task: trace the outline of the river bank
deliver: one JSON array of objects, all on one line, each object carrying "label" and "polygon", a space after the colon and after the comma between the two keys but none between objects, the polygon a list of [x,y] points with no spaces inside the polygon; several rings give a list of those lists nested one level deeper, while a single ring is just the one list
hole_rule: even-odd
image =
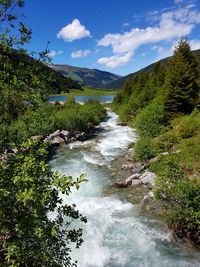
[{"label": "river bank", "polygon": [[104,267],[159,266],[177,266],[184,267],[193,266],[199,266],[199,255],[192,249],[185,245],[171,243],[169,234],[166,229],[162,221],[148,213],[141,210],[139,203],[140,201],[134,188],[118,188],[113,184],[122,180],[122,172],[128,171],[120,169],[126,160],[128,146],[132,143],[136,141],[137,137],[134,131],[129,127],[119,125],[118,116],[114,113],[108,110],[106,120],[101,123],[96,129],[97,133],[96,137],[82,142],[75,142],[61,146],[51,160],[50,164],[53,170],[58,170],[62,173],[71,175],[75,178],[82,173],[86,173],[88,182],[82,185],[78,191],[73,191],[72,195],[68,197],[63,197],[67,204],[75,203],[82,214],[87,217],[88,222],[84,227],[84,232],[83,236],[84,242],[83,246],[78,250],[73,249],[73,259],[78,259],[78,267]]}]

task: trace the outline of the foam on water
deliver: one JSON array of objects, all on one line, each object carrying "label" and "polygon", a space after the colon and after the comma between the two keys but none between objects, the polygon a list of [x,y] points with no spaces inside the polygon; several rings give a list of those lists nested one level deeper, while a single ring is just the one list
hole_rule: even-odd
[{"label": "foam on water", "polygon": [[81,225],[84,229],[83,237],[84,242],[80,249],[73,251],[72,259],[78,260],[78,267],[181,267],[195,267],[200,266],[197,255],[191,257],[191,252],[170,244],[168,234],[163,227],[158,227],[156,221],[140,215],[137,207],[129,203],[120,200],[118,196],[104,196],[103,193],[105,188],[111,184],[110,179],[111,172],[109,166],[115,158],[119,157],[123,150],[127,148],[130,143],[136,141],[136,136],[133,130],[128,127],[118,125],[118,116],[114,113],[108,110],[108,119],[100,124],[101,131],[96,139],[88,141],[82,143],[76,142],[61,149],[50,163],[53,169],[61,171],[64,174],[69,174],[76,178],[82,173],[87,173],[88,182],[81,185],[79,190],[73,190],[72,195],[62,197],[67,204],[75,203],[82,214],[86,216],[88,221],[86,225]]}]

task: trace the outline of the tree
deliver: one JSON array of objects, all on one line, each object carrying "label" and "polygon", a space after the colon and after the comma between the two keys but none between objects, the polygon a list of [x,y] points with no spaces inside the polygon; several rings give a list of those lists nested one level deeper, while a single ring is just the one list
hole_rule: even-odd
[{"label": "tree", "polygon": [[31,38],[31,30],[20,20],[19,19],[20,16],[16,13],[14,12],[16,8],[20,9],[24,7],[24,0],[0,0],[0,44],[6,46],[10,47],[11,46],[20,46],[27,42],[29,42]]},{"label": "tree", "polygon": [[[20,47],[26,42],[30,40],[31,32],[18,18],[14,13],[15,8],[20,9],[24,4],[24,0],[0,0],[0,133],[1,137],[0,144],[0,216],[0,266],[25,267],[39,267],[48,266],[52,267],[67,266],[75,266],[70,257],[70,246],[72,241],[78,249],[82,242],[82,229],[76,228],[71,225],[74,220],[81,222],[86,222],[86,218],[81,215],[74,205],[63,205],[61,193],[68,195],[72,187],[78,188],[81,182],[85,181],[85,177],[83,174],[74,182],[71,176],[63,176],[58,173],[53,173],[47,163],[48,147],[41,142],[29,142],[26,144],[18,144],[17,150],[12,153],[7,153],[13,151],[13,145],[8,142],[7,138],[13,125],[26,114],[24,121],[28,119],[28,115],[35,121],[33,114],[35,113],[44,101],[47,90],[47,82],[51,78],[48,71],[46,71],[46,65],[27,56],[26,52]],[[44,57],[47,51],[45,49],[45,53],[40,53],[40,57]]]},{"label": "tree", "polygon": [[1,266],[20,266],[29,267],[50,266],[54,267],[58,266],[75,266],[71,263],[69,243],[73,241],[78,249],[83,241],[81,237],[82,233],[81,229],[75,229],[70,226],[73,221],[77,221],[86,222],[86,218],[84,217],[76,210],[75,205],[63,205],[63,200],[59,192],[68,195],[72,187],[76,187],[78,189],[81,182],[85,181],[85,177],[83,174],[74,182],[71,176],[62,176],[58,173],[53,173],[46,161],[48,154],[45,146],[40,142],[29,142],[19,148],[16,154],[7,155],[9,157],[0,163],[0,258]]},{"label": "tree", "polygon": [[172,117],[174,114],[179,112],[184,113],[189,113],[194,107],[198,100],[199,88],[197,81],[198,75],[196,67],[198,67],[194,57],[191,52],[189,43],[185,40],[181,40],[175,50],[170,62],[170,66],[168,72],[165,82],[164,87],[166,93],[164,101],[165,111],[168,118]]}]

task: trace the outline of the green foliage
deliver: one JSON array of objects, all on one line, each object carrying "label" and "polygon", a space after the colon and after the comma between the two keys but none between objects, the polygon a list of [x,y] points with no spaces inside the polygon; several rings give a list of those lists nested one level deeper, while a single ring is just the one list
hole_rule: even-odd
[{"label": "green foliage", "polygon": [[58,129],[66,129],[70,131],[88,131],[96,125],[98,125],[105,115],[105,110],[101,104],[97,101],[91,100],[82,105],[75,103],[69,98],[69,100],[65,103],[64,107],[55,113],[55,127]]},{"label": "green foliage", "polygon": [[164,86],[166,93],[164,103],[166,115],[170,118],[174,116],[177,112],[187,113],[191,112],[194,107],[198,102],[199,94],[199,87],[197,83],[198,74],[197,71],[197,64],[195,59],[190,50],[190,47],[188,42],[184,40],[181,40],[178,45],[174,52],[174,54],[170,62],[170,67],[168,71]]},{"label": "green foliage", "polygon": [[30,41],[32,32],[31,31],[21,20],[23,16],[18,14],[18,13],[13,11],[15,11],[18,7],[18,10],[24,7],[24,0],[4,0],[0,1],[0,43],[6,46],[20,46],[25,44],[25,43]]},{"label": "green foliage", "polygon": [[159,101],[161,100],[156,98],[145,107],[139,114],[136,119],[135,125],[141,137],[142,136],[151,137],[155,137],[163,132],[165,128],[164,126],[165,122],[164,108],[161,101]]},{"label": "green foliage", "polygon": [[152,71],[148,73],[139,73],[134,77],[132,81],[127,82],[122,90],[118,92],[114,100],[113,105],[114,110],[119,111],[120,116],[123,120],[130,121],[139,114],[142,109],[152,100],[158,95],[160,94],[159,90],[165,78],[166,69],[161,64],[158,63]]},{"label": "green foliage", "polygon": [[138,159],[139,160],[147,160],[151,158],[156,156],[159,152],[159,149],[155,142],[153,138],[149,137],[141,137],[136,143],[134,149],[134,158]]},{"label": "green foliage", "polygon": [[189,115],[183,116],[180,118],[174,119],[171,124],[172,124],[174,131],[174,135],[178,136],[177,137],[185,139],[193,136],[199,133],[200,129],[200,111],[199,111],[196,109],[194,109],[192,113]]},{"label": "green foliage", "polygon": [[81,215],[76,209],[75,205],[70,206],[66,204],[64,206],[60,192],[66,195],[69,195],[72,187],[79,188],[80,183],[84,181],[86,176],[82,175],[74,181],[71,176],[62,176],[58,173],[53,173],[46,162],[47,156],[47,151],[43,144],[39,142],[30,142],[20,147],[16,155],[9,155],[7,161],[0,164],[0,254],[1,266],[71,266],[75,266],[71,263],[70,252],[71,251],[69,243],[73,242],[78,249],[83,241],[81,237],[83,231],[73,225],[73,221],[82,222],[86,222],[86,218]]},{"label": "green foliage", "polygon": [[169,226],[174,232],[176,237],[183,238],[187,236],[198,245],[200,245],[200,211],[199,207],[200,195],[200,183],[199,179],[188,179],[184,174],[176,162],[172,158],[164,157],[151,164],[150,169],[156,173],[157,173],[158,177],[156,181],[156,185],[154,191],[156,198],[162,201],[167,221]]},{"label": "green foliage", "polygon": [[98,125],[105,116],[106,112],[103,106],[97,101],[91,100],[87,102],[83,105],[78,104],[74,102],[73,98],[68,98],[68,101],[63,105],[51,105],[47,102],[45,103],[41,102],[41,101],[37,103],[37,108],[33,109],[30,105],[26,113],[11,122],[9,125],[5,123],[0,124],[0,151],[4,148],[11,148],[15,146],[20,144],[28,139],[32,136],[39,135],[47,135],[58,129],[62,130],[62,129],[74,132],[78,131],[82,131],[89,132],[94,126]]},{"label": "green foliage", "polygon": [[113,104],[114,109],[118,112],[121,118],[131,123],[136,129],[141,138],[136,142],[134,150],[134,158],[141,160],[148,160],[162,153],[163,157],[150,165],[150,169],[158,175],[157,183],[155,191],[156,197],[163,202],[165,209],[166,217],[175,234],[180,237],[186,237],[200,245],[200,230],[199,226],[200,216],[199,202],[200,184],[199,179],[193,179],[200,176],[200,122],[199,101],[199,74],[197,71],[197,64],[191,52],[188,42],[181,40],[178,45],[167,69],[163,65],[157,64],[154,69],[150,68],[147,72],[140,72],[135,75],[131,82],[127,82],[124,88],[117,95]]}]

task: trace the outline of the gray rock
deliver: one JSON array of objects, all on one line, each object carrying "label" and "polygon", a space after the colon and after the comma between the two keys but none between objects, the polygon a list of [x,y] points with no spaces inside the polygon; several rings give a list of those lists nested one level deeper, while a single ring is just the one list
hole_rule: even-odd
[{"label": "gray rock", "polygon": [[156,178],[156,174],[153,173],[148,171],[145,171],[140,177],[141,182],[146,185],[149,189],[152,189],[155,184],[155,181],[157,177]]},{"label": "gray rock", "polygon": [[60,134],[60,130],[56,130],[55,132],[49,135],[49,138],[52,139],[55,137],[58,137]]},{"label": "gray rock", "polygon": [[145,169],[145,165],[142,163],[138,163],[134,165],[133,166],[131,169],[131,171],[134,175],[136,173],[140,173]]},{"label": "gray rock", "polygon": [[61,137],[57,136],[58,137],[54,137],[51,143],[54,145],[61,145],[59,144],[64,143],[63,137],[62,139]]},{"label": "gray rock", "polygon": [[153,201],[154,197],[154,193],[151,191],[146,194],[148,195],[145,195],[141,202],[142,203],[140,203],[143,208],[147,208],[148,205]]},{"label": "gray rock", "polygon": [[135,173],[137,174],[134,174],[130,176],[127,178],[125,178],[127,179],[125,180],[127,185],[129,182],[134,180],[135,179],[139,179],[140,175],[141,174]]},{"label": "gray rock", "polygon": [[137,188],[141,186],[142,186],[142,182],[139,180],[132,180],[131,183],[131,187]]},{"label": "gray rock", "polygon": [[62,130],[60,133],[60,135],[62,135],[66,137],[68,137],[70,133],[68,133],[70,132],[66,130]]}]

